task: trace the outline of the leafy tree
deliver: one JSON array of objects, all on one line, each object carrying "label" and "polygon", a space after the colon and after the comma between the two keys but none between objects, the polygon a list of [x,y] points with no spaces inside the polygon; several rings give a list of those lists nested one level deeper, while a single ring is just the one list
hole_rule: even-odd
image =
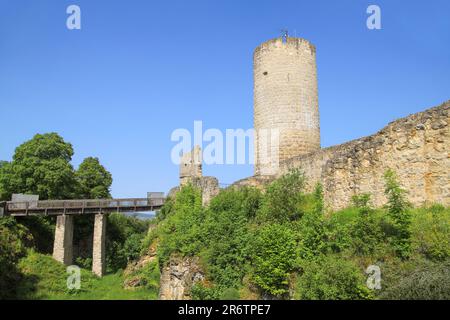
[{"label": "leafy tree", "polygon": [[78,169],[75,174],[76,179],[78,184],[78,196],[85,199],[94,199],[109,198],[111,197],[109,189],[112,183],[112,176],[100,163],[98,158],[88,157],[81,163]]},{"label": "leafy tree", "polygon": [[307,262],[303,265],[303,274],[298,278],[296,290],[296,298],[304,300],[352,300],[371,299],[372,295],[369,289],[365,286],[363,274],[352,262],[336,256],[323,256],[318,260]]},{"label": "leafy tree", "polygon": [[399,186],[395,172],[389,169],[385,173],[384,177],[385,181],[385,193],[388,199],[387,207],[389,216],[392,220],[395,231],[393,239],[393,245],[398,255],[403,258],[407,258],[409,256],[411,247],[411,232],[410,228],[411,222],[411,215],[409,211],[410,205],[405,196],[406,191]]},{"label": "leafy tree", "polygon": [[1,168],[2,167],[7,164],[9,163],[6,161],[0,160],[0,170]]},{"label": "leafy tree", "polygon": [[263,200],[261,209],[258,213],[259,218],[264,221],[283,222],[292,221],[298,219],[302,216],[303,212],[301,209],[301,205],[304,199],[303,193],[304,185],[304,177],[298,170],[294,170],[277,179],[269,185]]},{"label": "leafy tree", "polygon": [[450,258],[450,208],[446,208],[440,205],[432,205],[434,206],[422,208],[415,210],[412,219],[412,224],[411,228],[412,234],[412,247],[414,251],[425,256],[427,259],[434,260],[444,260]]},{"label": "leafy tree", "polygon": [[255,231],[255,237],[253,241],[252,252],[252,276],[253,282],[267,293],[274,296],[282,296],[288,293],[289,277],[295,266],[296,254],[296,246],[295,237],[291,229],[286,226],[277,224],[272,224],[264,226],[260,229]]},{"label": "leafy tree", "polygon": [[17,264],[20,258],[26,255],[26,246],[30,246],[34,240],[26,228],[18,223],[14,218],[8,217],[4,217],[0,219],[0,264],[1,268],[0,277],[0,299],[9,299],[16,298],[16,286],[21,277],[19,270],[17,268]]},{"label": "leafy tree", "polygon": [[141,249],[141,242],[144,238],[148,229],[148,222],[134,217],[129,217],[119,213],[113,213],[108,216],[108,220],[106,238],[106,252],[107,270],[114,271],[126,267],[128,261],[132,260],[137,258]]},{"label": "leafy tree", "polygon": [[47,134],[37,134],[30,140],[17,147],[14,154],[12,162],[4,164],[0,168],[0,198],[6,200],[10,199],[12,193],[19,193],[38,194],[41,199],[61,199],[74,197],[75,193],[75,178],[73,168],[70,162],[73,152],[72,144],[65,142],[57,133],[49,133]]},{"label": "leafy tree", "polygon": [[160,265],[164,265],[168,261],[171,254],[177,252],[184,256],[191,256],[198,253],[203,244],[202,231],[202,224],[204,220],[204,213],[202,207],[201,192],[191,185],[186,185],[176,194],[171,213],[167,215],[160,225],[160,243],[158,249],[158,256]]},{"label": "leafy tree", "polygon": [[246,263],[248,259],[246,250],[250,241],[249,220],[255,213],[259,205],[260,192],[253,188],[244,188],[239,190],[235,189],[222,190],[211,202],[206,214],[203,230],[206,248],[205,257],[208,264],[208,272],[212,280],[219,286],[221,291],[228,291],[232,288],[237,288],[241,285],[241,281],[246,271]]},{"label": "leafy tree", "polygon": [[377,250],[379,245],[383,239],[383,235],[379,221],[375,215],[375,211],[370,204],[371,195],[366,193],[353,196],[352,200],[355,207],[358,209],[359,213],[358,218],[352,226],[350,233],[352,240],[353,251],[358,255],[373,255]]},{"label": "leafy tree", "polygon": [[319,183],[315,188],[313,196],[314,196],[314,202],[313,209],[305,212],[299,223],[300,249],[300,258],[309,260],[317,258],[322,254],[326,253],[328,247],[327,240],[327,231],[323,213],[323,192],[322,187]]}]

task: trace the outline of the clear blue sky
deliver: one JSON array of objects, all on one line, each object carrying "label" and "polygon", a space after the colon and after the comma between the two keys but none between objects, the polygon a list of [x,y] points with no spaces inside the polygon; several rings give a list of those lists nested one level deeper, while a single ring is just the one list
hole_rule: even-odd
[{"label": "clear blue sky", "polygon": [[[206,128],[252,128],[252,53],[257,44],[280,35],[280,29],[288,28],[291,34],[306,38],[316,45],[321,119],[322,146],[329,146],[374,133],[392,120],[436,105],[450,98],[450,1],[382,1],[378,0],[308,1],[158,1],[18,0],[10,1],[0,0],[0,160],[10,160],[16,146],[38,133],[57,132],[74,145],[75,153],[73,163],[75,167],[87,156],[97,156],[114,177],[112,192],[114,197],[145,196],[146,191],[165,191],[178,183],[178,167],[171,163],[170,152],[174,144],[169,138],[173,130],[179,128],[192,129],[194,120],[202,120]],[[221,182],[229,183],[252,174],[251,165],[204,166],[204,174],[217,176]],[[382,11],[382,30],[372,31],[366,28],[366,9],[369,4],[378,4]],[[80,5],[82,14],[82,29],[71,31],[66,28],[66,7],[71,4]]]}]

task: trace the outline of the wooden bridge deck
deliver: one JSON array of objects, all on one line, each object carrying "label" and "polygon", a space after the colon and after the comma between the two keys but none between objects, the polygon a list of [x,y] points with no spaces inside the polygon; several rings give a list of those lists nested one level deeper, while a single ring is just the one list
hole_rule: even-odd
[{"label": "wooden bridge deck", "polygon": [[16,216],[43,215],[60,215],[64,214],[71,215],[94,214],[117,212],[133,212],[154,211],[160,209],[164,203],[165,198],[161,197],[159,198],[140,198],[118,199],[81,200],[54,200],[13,202],[13,201],[4,202],[0,204],[3,210],[3,215]]}]

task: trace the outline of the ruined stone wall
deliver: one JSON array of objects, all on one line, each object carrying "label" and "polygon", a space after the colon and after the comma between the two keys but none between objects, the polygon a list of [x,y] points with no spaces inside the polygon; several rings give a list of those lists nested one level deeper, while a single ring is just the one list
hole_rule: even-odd
[{"label": "ruined stone wall", "polygon": [[195,146],[192,151],[187,153],[183,154],[180,160],[180,169],[179,173],[180,179],[180,185],[183,185],[189,182],[190,177],[202,177],[202,151],[199,146]]},{"label": "ruined stone wall", "polygon": [[383,174],[389,167],[397,173],[400,183],[408,192],[408,198],[415,205],[421,205],[427,202],[437,202],[450,206],[450,139],[449,114],[450,100],[441,105],[413,115],[394,121],[374,135],[354,140],[344,144],[327,148],[311,154],[292,158],[281,163],[278,177],[293,168],[300,168],[306,176],[310,190],[316,182],[322,182],[324,189],[325,199],[330,208],[335,209],[343,208],[349,204],[353,195],[359,193],[371,193],[374,205],[381,206],[385,203]]},{"label": "ruined stone wall", "polygon": [[275,39],[265,42],[255,49],[254,56],[254,115],[256,175],[275,175],[278,167],[278,162],[297,156],[320,150],[320,138],[318,100],[316,60],[316,49],[311,43],[304,39],[288,37],[285,42],[280,38]]}]

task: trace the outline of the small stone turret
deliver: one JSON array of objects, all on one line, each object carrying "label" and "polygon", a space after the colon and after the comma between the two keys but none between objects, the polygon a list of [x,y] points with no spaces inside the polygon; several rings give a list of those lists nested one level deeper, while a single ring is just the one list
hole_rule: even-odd
[{"label": "small stone turret", "polygon": [[214,196],[218,194],[219,190],[219,186],[218,179],[214,177],[202,177],[202,151],[199,146],[195,146],[191,152],[186,153],[182,155],[180,165],[180,188],[188,184],[192,184],[195,187],[201,190],[202,194],[202,204],[207,205]]},{"label": "small stone turret", "polygon": [[202,177],[202,154],[200,146],[195,146],[191,152],[186,153],[182,155],[180,165],[180,186],[187,184],[194,177]]}]

